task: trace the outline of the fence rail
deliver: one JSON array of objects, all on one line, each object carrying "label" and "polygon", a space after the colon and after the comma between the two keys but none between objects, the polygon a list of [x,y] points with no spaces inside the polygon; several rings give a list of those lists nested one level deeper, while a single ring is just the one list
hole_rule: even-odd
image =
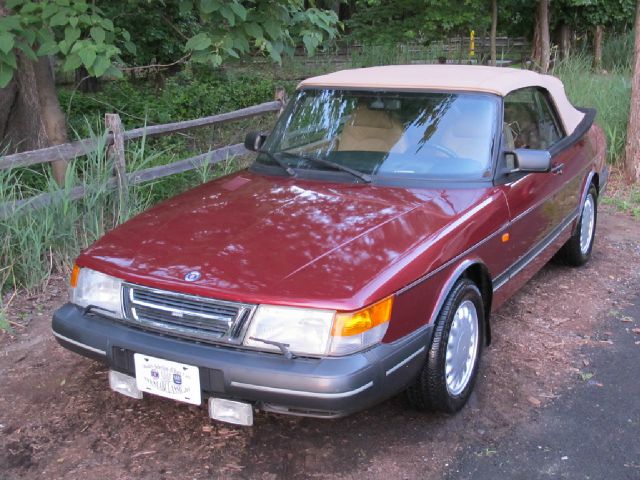
[{"label": "fence rail", "polygon": [[[114,176],[107,181],[107,188],[119,190],[119,202],[125,201],[129,185],[134,185],[195,169],[205,165],[218,163],[230,157],[248,153],[243,144],[230,145],[175,162],[127,173],[124,152],[124,142],[143,137],[155,137],[218,124],[245,119],[281,111],[286,101],[284,89],[277,89],[274,101],[264,103],[233,111],[196,119],[166,124],[147,126],[126,131],[122,129],[120,118],[117,114],[105,114],[105,125],[108,131],[105,141],[92,139],[86,139],[36,150],[8,155],[0,158],[0,170],[4,169],[22,167],[62,160],[71,160],[88,154],[102,147],[107,148],[107,154],[114,159]],[[28,198],[0,204],[0,219],[4,219],[16,213],[38,209],[49,205],[60,198],[79,199],[84,197],[87,191],[85,185],[78,185],[50,193],[43,193]]]}]

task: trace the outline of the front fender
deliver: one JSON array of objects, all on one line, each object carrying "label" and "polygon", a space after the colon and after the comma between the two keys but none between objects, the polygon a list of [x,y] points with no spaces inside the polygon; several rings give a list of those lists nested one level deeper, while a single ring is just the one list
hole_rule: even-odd
[{"label": "front fender", "polygon": [[[388,342],[397,340],[426,325],[434,324],[441,309],[449,294],[458,280],[464,276],[470,276],[478,285],[485,300],[485,319],[488,320],[490,310],[492,285],[486,266],[479,258],[471,257],[450,262],[408,285],[396,293],[396,297],[388,330],[383,341]],[[479,272],[484,278],[476,278]],[[483,289],[482,281],[488,282]]]}]

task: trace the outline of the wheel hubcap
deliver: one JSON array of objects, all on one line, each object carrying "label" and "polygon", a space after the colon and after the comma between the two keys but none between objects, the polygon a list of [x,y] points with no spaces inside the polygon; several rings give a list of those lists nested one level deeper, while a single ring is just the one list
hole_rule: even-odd
[{"label": "wheel hubcap", "polygon": [[453,395],[459,395],[466,387],[471,377],[476,362],[478,346],[478,317],[475,305],[472,301],[466,300],[460,304],[454,316],[449,334],[446,351],[445,373],[447,390]]},{"label": "wheel hubcap", "polygon": [[583,208],[581,220],[580,243],[580,247],[582,255],[586,255],[590,247],[594,230],[595,222],[595,205],[593,197],[590,193],[586,199]]}]

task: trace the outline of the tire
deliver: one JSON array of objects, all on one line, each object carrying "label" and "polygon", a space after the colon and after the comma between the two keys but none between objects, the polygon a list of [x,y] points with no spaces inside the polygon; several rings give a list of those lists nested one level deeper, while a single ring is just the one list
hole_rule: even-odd
[{"label": "tire", "polygon": [[[597,220],[597,206],[598,194],[595,186],[591,185],[581,209],[581,214],[579,222],[575,231],[566,243],[562,246],[557,255],[557,259],[562,263],[571,266],[581,266],[587,263],[591,257],[595,236]],[[591,218],[590,225],[586,222]]]},{"label": "tire", "polygon": [[[473,389],[477,376],[484,339],[484,310],[482,296],[476,284],[469,279],[461,278],[454,286],[443,305],[438,315],[432,340],[424,366],[415,381],[407,388],[406,395],[410,404],[420,410],[454,413],[460,410],[466,403]],[[450,341],[456,341],[455,330],[465,334],[462,338],[475,338],[474,342],[465,342],[456,348],[453,342],[450,346],[450,354],[462,347],[467,354],[458,355],[458,368],[452,369],[459,374],[447,377],[447,352]],[[475,334],[470,329],[462,330],[465,325],[472,326],[475,321]],[[458,314],[458,323],[454,326],[454,321]],[[464,358],[468,359],[460,365]]]}]

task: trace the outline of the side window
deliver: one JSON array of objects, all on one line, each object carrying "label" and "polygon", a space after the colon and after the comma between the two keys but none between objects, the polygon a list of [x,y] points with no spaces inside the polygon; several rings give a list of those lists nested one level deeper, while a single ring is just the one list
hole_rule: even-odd
[{"label": "side window", "polygon": [[538,115],[538,121],[539,135],[541,144],[540,149],[547,149],[563,137],[557,116],[549,100],[548,95],[541,90],[536,90],[534,96],[537,105]]},{"label": "side window", "polygon": [[515,91],[506,96],[504,100],[504,135],[506,148],[546,149],[562,138],[561,129],[547,97],[543,90],[531,87]]}]

